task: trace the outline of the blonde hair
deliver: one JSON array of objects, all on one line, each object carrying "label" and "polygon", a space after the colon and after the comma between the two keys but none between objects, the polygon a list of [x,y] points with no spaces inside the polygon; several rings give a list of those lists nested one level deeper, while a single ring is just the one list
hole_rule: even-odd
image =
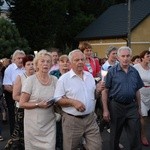
[{"label": "blonde hair", "polygon": [[41,50],[36,54],[34,59],[33,62],[35,70],[38,71],[39,70],[37,66],[38,62],[41,57],[48,56],[50,57],[51,65],[52,63],[52,57],[50,53],[51,52],[46,51],[48,50],[43,49]]}]

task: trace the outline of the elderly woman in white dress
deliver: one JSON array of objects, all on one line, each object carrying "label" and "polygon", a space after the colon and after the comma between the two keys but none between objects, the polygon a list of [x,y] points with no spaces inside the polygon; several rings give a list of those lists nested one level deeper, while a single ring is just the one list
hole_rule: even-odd
[{"label": "elderly woman in white dress", "polygon": [[22,89],[22,92],[20,102],[20,106],[25,109],[24,120],[24,129],[25,149],[28,150],[55,150],[56,134],[56,125],[55,114],[53,109],[53,105],[47,102],[53,97],[53,96],[57,80],[57,78],[48,74],[52,64],[52,59],[50,53],[45,50],[41,50],[35,57],[34,61],[34,65],[36,70],[35,74],[27,78],[27,79]]},{"label": "elderly woman in white dress", "polygon": [[141,62],[139,63],[134,65],[135,69],[136,68],[140,75],[142,80],[143,80],[144,86],[144,87],[140,89],[141,99],[141,112],[142,116],[141,121],[142,128],[141,133],[141,141],[143,145],[148,146],[150,145],[148,140],[146,136],[145,125],[145,120],[148,115],[148,111],[150,110],[150,65],[149,67],[150,63],[150,51],[146,50],[142,52],[141,51],[140,58],[141,58]]}]

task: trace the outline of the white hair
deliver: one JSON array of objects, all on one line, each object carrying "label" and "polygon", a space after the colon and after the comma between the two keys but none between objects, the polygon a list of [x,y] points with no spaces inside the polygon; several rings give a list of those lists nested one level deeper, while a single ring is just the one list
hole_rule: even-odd
[{"label": "white hair", "polygon": [[13,53],[12,57],[13,61],[17,55],[20,54],[25,55],[25,52],[22,50],[17,50]]},{"label": "white hair", "polygon": [[132,51],[130,47],[126,46],[123,46],[119,48],[117,52],[117,56],[120,56],[121,51],[126,50],[127,50],[131,53],[129,54],[132,55]]},{"label": "white hair", "polygon": [[68,56],[70,63],[72,61],[73,55],[75,52],[81,52],[83,55],[85,57],[81,50],[77,49],[76,49],[72,51],[71,51]]}]

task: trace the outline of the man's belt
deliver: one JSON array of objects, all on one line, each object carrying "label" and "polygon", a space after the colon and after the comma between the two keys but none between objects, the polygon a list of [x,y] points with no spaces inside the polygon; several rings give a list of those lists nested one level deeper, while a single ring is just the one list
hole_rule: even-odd
[{"label": "man's belt", "polygon": [[125,102],[119,101],[115,99],[111,99],[114,101],[120,104],[124,105],[128,105],[134,102],[135,100],[129,102]]},{"label": "man's belt", "polygon": [[85,118],[91,114],[90,112],[90,114],[80,115],[74,115],[67,113],[66,114],[70,116],[71,116],[82,119]]},{"label": "man's belt", "polygon": [[150,86],[143,86],[146,88],[150,88]]}]

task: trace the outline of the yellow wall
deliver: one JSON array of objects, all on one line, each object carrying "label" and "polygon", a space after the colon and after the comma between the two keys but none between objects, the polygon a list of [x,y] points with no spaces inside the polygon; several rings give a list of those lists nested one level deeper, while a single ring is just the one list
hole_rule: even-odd
[{"label": "yellow wall", "polygon": [[[142,51],[144,50],[148,50],[150,47],[150,16],[148,17],[142,22],[133,30],[131,35],[131,39],[133,42],[131,46],[131,47],[133,50],[133,54],[138,54]],[[140,43],[137,43],[138,42]]]},{"label": "yellow wall", "polygon": [[[131,36],[131,48],[133,51],[133,55],[137,55],[138,54],[142,51],[144,50],[148,50],[150,47],[150,16],[143,21],[132,31]],[[97,55],[100,59],[101,58],[105,57],[105,52],[109,45],[113,45],[114,46],[119,47],[127,45],[126,39],[116,38],[114,39],[107,39],[91,40],[86,42],[89,42],[92,46],[93,50]]]}]

